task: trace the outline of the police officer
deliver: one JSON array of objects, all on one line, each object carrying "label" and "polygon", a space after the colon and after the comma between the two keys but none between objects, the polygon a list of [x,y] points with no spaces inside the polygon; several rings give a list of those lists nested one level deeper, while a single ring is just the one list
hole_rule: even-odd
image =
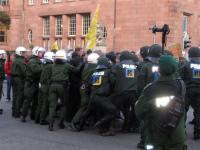
[{"label": "police officer", "polygon": [[[3,93],[3,82],[5,78],[5,74],[4,65],[6,57],[6,53],[5,50],[0,50],[0,101]],[[3,109],[0,109],[0,114],[4,113],[3,112]]]},{"label": "police officer", "polygon": [[86,64],[85,65],[83,71],[81,75],[81,85],[80,89],[81,97],[81,105],[78,111],[73,118],[72,121],[71,125],[69,126],[71,130],[75,131],[79,131],[82,130],[86,119],[85,116],[87,113],[88,107],[90,100],[91,88],[90,79],[92,74],[96,68],[97,64],[97,61],[99,57],[99,55],[95,53],[92,53],[88,55]]},{"label": "police officer", "polygon": [[158,62],[160,57],[162,53],[162,47],[160,45],[156,44],[152,45],[149,49],[149,55],[148,60],[150,61],[144,64],[143,65],[140,72],[138,79],[138,90],[141,91],[142,91],[145,86],[153,81],[157,80],[159,76],[158,69]]},{"label": "police officer", "polygon": [[49,99],[49,131],[53,131],[54,127],[54,120],[56,113],[56,109],[58,102],[58,98],[60,101],[60,121],[58,125],[61,129],[65,128],[64,121],[64,119],[66,111],[66,106],[68,102],[69,74],[70,71],[78,72],[80,69],[81,65],[80,65],[76,68],[75,68],[71,65],[67,63],[66,64],[67,59],[67,55],[65,51],[63,50],[58,50],[55,55],[55,63],[52,67],[52,72],[50,80]]},{"label": "police officer", "polygon": [[98,60],[96,69],[92,75],[91,76],[91,86],[92,84],[91,91],[91,102],[90,106],[94,113],[97,109],[98,110],[102,112],[102,115],[98,121],[96,122],[95,127],[98,128],[98,131],[101,135],[106,136],[110,136],[114,135],[114,130],[113,132],[112,124],[115,118],[116,112],[116,108],[114,104],[113,105],[111,96],[112,92],[112,85],[110,76],[111,72],[110,66],[111,67],[109,60],[105,57],[100,57]]},{"label": "police officer", "polygon": [[[144,56],[144,60],[141,66],[141,68],[138,77],[138,84],[137,82],[138,87],[138,91],[139,95],[140,95],[146,85],[158,79],[159,75],[158,70],[158,61],[160,57],[162,52],[162,48],[161,46],[157,44],[153,44],[153,45],[148,48],[150,49],[144,48],[141,49],[141,54],[143,58]],[[142,128],[141,130],[141,139],[139,143],[137,145],[138,148],[144,148],[144,138]]]},{"label": "police officer", "polygon": [[184,117],[185,117],[184,100],[185,87],[182,80],[176,80],[174,74],[178,68],[178,64],[175,59],[171,56],[163,55],[165,56],[161,56],[159,63],[159,68],[160,76],[157,81],[155,81],[147,86],[145,88],[142,94],[138,100],[135,107],[137,117],[142,121],[142,127],[144,131],[145,143],[145,149],[152,150],[184,150],[184,144],[186,136],[185,132]]},{"label": "police officer", "polygon": [[11,70],[11,74],[13,79],[13,94],[12,111],[12,116],[18,118],[20,117],[20,113],[22,105],[23,105],[24,95],[23,91],[24,91],[25,78],[26,74],[26,70],[25,57],[27,50],[23,47],[17,47],[15,51],[15,58],[12,64]]},{"label": "police officer", "polygon": [[[120,56],[120,62],[115,65],[112,69],[112,76],[111,74],[112,81],[114,85],[113,86],[114,90],[113,91],[113,102],[117,108],[123,112],[125,118],[124,123],[122,129],[125,132],[129,131],[131,126],[130,121],[132,120],[132,123],[135,127],[136,129],[137,125],[137,123],[134,110],[134,105],[137,99],[137,82],[138,70],[137,66],[138,58],[134,55],[127,51],[123,51]],[[130,117],[131,113],[130,108],[132,104],[133,108],[132,119],[131,118]]]},{"label": "police officer", "polygon": [[149,48],[151,47],[147,46],[144,46],[140,48],[140,55],[142,59],[142,63],[141,61],[140,65],[142,68],[143,64],[147,63],[148,61],[149,63],[149,58],[148,60],[149,54]]},{"label": "police officer", "polygon": [[35,119],[35,112],[37,108],[38,97],[39,87],[39,83],[40,77],[42,70],[42,61],[39,59],[43,58],[44,52],[45,54],[45,49],[41,47],[34,47],[32,51],[32,55],[27,65],[26,77],[25,88],[24,93],[25,97],[22,110],[22,116],[21,120],[22,122],[26,122],[26,118],[28,114],[29,108],[31,108],[30,118],[33,120]]},{"label": "police officer", "polygon": [[38,104],[35,119],[35,121],[39,123],[39,121],[41,125],[47,125],[48,123],[48,121],[46,120],[48,113],[48,98],[49,92],[50,80],[52,71],[52,67],[54,60],[55,54],[52,52],[46,52],[44,55],[43,70],[41,74],[39,86],[39,89]]},{"label": "police officer", "polygon": [[200,138],[200,91],[199,93],[200,87],[200,49],[197,47],[191,47],[188,52],[189,60],[189,62],[185,63],[185,64],[182,68],[180,73],[183,80],[185,81],[187,90],[186,91],[186,109],[188,110],[190,105],[191,105],[194,111],[194,138],[195,140],[199,140]]}]

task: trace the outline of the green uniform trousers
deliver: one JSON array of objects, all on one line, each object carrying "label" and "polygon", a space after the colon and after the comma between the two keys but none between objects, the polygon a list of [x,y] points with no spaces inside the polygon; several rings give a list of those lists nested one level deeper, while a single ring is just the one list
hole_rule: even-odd
[{"label": "green uniform trousers", "polygon": [[58,100],[59,98],[61,103],[60,107],[61,105],[60,111],[61,111],[60,115],[60,119],[63,121],[64,121],[66,110],[66,106],[68,98],[68,93],[67,88],[68,90],[67,86],[66,86],[62,84],[51,84],[49,91],[49,119],[50,121],[54,121],[54,119],[56,115],[56,110],[58,102]]},{"label": "green uniform trousers", "polygon": [[12,108],[12,112],[13,116],[20,116],[21,109],[23,105],[24,97],[24,86],[25,82],[22,78],[18,77],[14,77],[13,80],[13,97]]},{"label": "green uniform trousers", "polygon": [[32,118],[34,121],[35,117],[34,119],[35,115],[35,112],[37,108],[38,99],[39,83],[37,82],[26,81],[25,85],[24,94],[25,97],[22,110],[22,115],[23,117],[27,117],[27,116],[29,112],[29,108],[31,112],[30,113],[31,120]]}]

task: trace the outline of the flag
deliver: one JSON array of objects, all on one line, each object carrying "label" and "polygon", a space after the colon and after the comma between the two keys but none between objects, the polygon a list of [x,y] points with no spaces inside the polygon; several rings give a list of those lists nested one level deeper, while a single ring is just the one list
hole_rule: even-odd
[{"label": "flag", "polygon": [[59,47],[57,41],[55,41],[52,45],[51,50],[55,50],[55,51],[59,50]]},{"label": "flag", "polygon": [[94,15],[91,22],[90,29],[89,27],[88,32],[85,38],[86,40],[86,44],[87,42],[86,46],[86,50],[91,49],[93,49],[96,45],[96,38],[97,30],[97,26],[99,22],[99,6],[98,4]]}]

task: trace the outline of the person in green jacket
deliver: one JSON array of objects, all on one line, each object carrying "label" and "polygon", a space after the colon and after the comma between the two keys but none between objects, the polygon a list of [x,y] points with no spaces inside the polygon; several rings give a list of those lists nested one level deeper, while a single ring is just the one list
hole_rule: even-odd
[{"label": "person in green jacket", "polygon": [[71,124],[70,123],[69,128],[73,131],[81,131],[83,129],[85,121],[86,121],[86,116],[88,108],[88,107],[90,100],[91,89],[90,80],[91,75],[95,70],[97,65],[97,61],[99,57],[99,55],[95,53],[91,53],[87,58],[87,62],[84,67],[83,71],[81,75],[81,85],[80,89],[81,97],[81,105],[78,111],[73,118]]},{"label": "person in green jacket", "polygon": [[41,47],[34,47],[32,51],[32,55],[27,65],[26,76],[25,87],[24,92],[25,98],[23,103],[22,114],[21,113],[22,117],[21,120],[22,122],[26,122],[26,118],[30,108],[30,116],[31,120],[34,120],[35,118],[35,113],[37,106],[38,101],[39,83],[40,77],[42,70],[42,64],[41,57],[42,59],[45,52],[45,49]]},{"label": "person in green jacket", "polygon": [[81,64],[76,68],[71,65],[67,63],[66,64],[67,59],[67,55],[65,51],[63,50],[58,50],[55,55],[55,63],[52,67],[52,72],[50,80],[49,99],[49,131],[53,131],[54,127],[54,121],[56,113],[56,108],[58,103],[58,99],[60,102],[60,121],[58,125],[61,129],[65,128],[64,121],[66,110],[66,106],[68,103],[68,97],[69,79],[69,72],[71,71],[78,72],[80,69],[82,65]]},{"label": "person in green jacket", "polygon": [[49,107],[48,100],[49,90],[51,74],[52,72],[52,68],[54,61],[55,53],[51,52],[46,52],[44,55],[43,70],[41,74],[39,86],[38,104],[36,112],[35,120],[38,124],[40,121],[40,125],[48,125],[48,121],[46,120],[48,113],[48,105]]},{"label": "person in green jacket", "polygon": [[25,57],[27,50],[23,47],[17,47],[15,51],[15,58],[12,64],[11,71],[11,75],[13,79],[13,93],[12,110],[12,116],[18,118],[20,117],[21,109],[21,108],[23,104],[24,97],[24,93],[21,91],[24,91],[25,78],[26,74],[26,70]]},{"label": "person in green jacket", "polygon": [[[1,100],[3,92],[3,82],[5,78],[5,74],[4,65],[6,57],[6,53],[5,50],[0,50],[0,100]],[[3,109],[0,109],[0,114],[4,113],[3,112]]]},{"label": "person in green jacket", "polygon": [[[136,114],[138,118],[141,122],[141,128],[143,128],[145,140],[145,149],[152,150],[184,150],[185,146],[184,144],[186,139],[185,125],[184,121],[185,115],[184,101],[185,91],[185,86],[182,80],[177,80],[174,75],[178,68],[178,64],[174,57],[165,55],[160,57],[159,64],[159,68],[160,76],[158,80],[146,86],[144,90],[136,103],[135,108]],[[176,113],[170,113],[174,111]]]}]

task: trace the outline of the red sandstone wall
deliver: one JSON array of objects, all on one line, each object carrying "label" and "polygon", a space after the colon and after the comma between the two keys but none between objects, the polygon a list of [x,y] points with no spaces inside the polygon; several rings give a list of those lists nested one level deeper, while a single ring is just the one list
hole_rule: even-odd
[{"label": "red sandstone wall", "polygon": [[[30,28],[33,32],[33,45],[43,45],[42,36],[42,16],[51,15],[51,33],[50,37],[51,45],[55,40],[55,20],[54,15],[69,14],[77,13],[77,31],[76,40],[77,46],[81,45],[81,13],[94,13],[98,2],[100,3],[100,15],[101,21],[106,27],[108,32],[108,36],[107,40],[108,50],[114,49],[118,51],[124,49],[137,50],[144,45],[149,45],[153,43],[153,34],[147,29],[156,23],[160,28],[165,23],[169,24],[171,31],[168,37],[168,45],[176,44],[177,43],[181,44],[182,40],[182,18],[184,13],[188,13],[192,15],[189,18],[189,25],[188,30],[194,45],[200,45],[200,8],[200,2],[197,0],[164,0],[160,1],[156,0],[116,0],[116,27],[114,30],[114,4],[115,0],[81,0],[73,1],[63,0],[63,3],[55,3],[51,0],[49,4],[42,4],[42,0],[36,0],[36,4],[32,6],[28,5],[28,0],[25,0],[24,20],[23,17],[23,0],[10,0],[12,23],[9,36],[10,40],[10,49],[14,49],[16,46],[21,45],[29,46],[28,39],[28,31]],[[63,27],[64,32],[63,39],[63,47],[68,46],[67,25],[68,18],[65,15]],[[157,43],[161,43],[161,34],[157,34],[156,39]],[[176,54],[181,53],[176,50]]]}]

